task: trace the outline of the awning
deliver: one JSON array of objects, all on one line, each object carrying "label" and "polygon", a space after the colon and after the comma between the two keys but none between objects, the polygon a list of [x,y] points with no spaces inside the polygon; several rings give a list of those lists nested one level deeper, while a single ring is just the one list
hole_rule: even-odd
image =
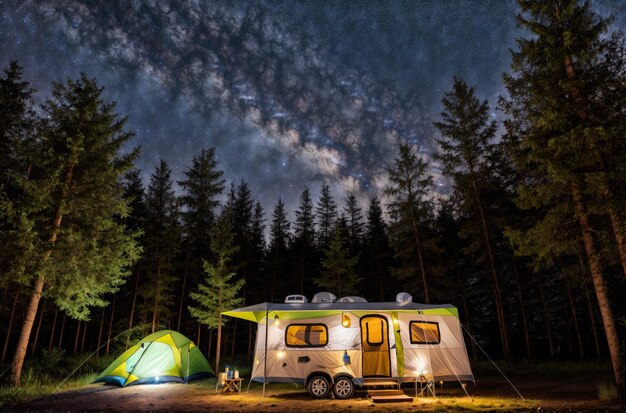
[{"label": "awning", "polygon": [[410,312],[418,314],[450,316],[458,317],[458,309],[450,304],[438,305],[429,305],[410,302],[399,302],[376,303],[372,302],[360,303],[312,303],[300,304],[270,303],[266,302],[229,311],[223,312],[222,315],[260,323],[267,313],[270,319],[274,317],[285,320],[316,318],[324,317],[349,312],[359,316],[373,313],[386,312]]}]

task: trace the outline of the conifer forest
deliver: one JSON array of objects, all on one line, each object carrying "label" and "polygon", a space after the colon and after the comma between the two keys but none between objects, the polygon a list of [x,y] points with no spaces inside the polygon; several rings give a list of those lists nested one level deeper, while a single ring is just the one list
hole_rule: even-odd
[{"label": "conifer forest", "polygon": [[[404,92],[357,71],[342,78],[337,61],[318,61],[315,38],[280,38],[280,28],[267,12],[279,6],[271,2],[236,2],[241,13],[225,19],[230,3],[208,2],[199,8],[206,18],[194,27],[198,47],[178,61],[175,46],[155,41],[161,34],[147,29],[147,18],[133,25],[126,21],[123,2],[106,11],[85,12],[79,1],[49,5],[47,12],[71,25],[73,15],[80,15],[75,41],[97,47],[105,29],[126,38],[126,60],[129,69],[141,52],[138,39],[152,36],[149,53],[162,63],[150,70],[176,73],[170,81],[186,97],[171,102],[197,101],[265,131],[290,151],[301,151],[316,171],[307,176],[282,168],[266,170],[242,152],[239,160],[222,141],[189,142],[175,130],[188,128],[172,117],[169,143],[160,153],[143,151],[146,143],[132,118],[139,112],[119,103],[110,79],[85,70],[42,84],[36,61],[0,52],[4,66],[0,79],[0,306],[1,386],[21,387],[39,370],[89,356],[106,364],[148,334],[165,329],[178,331],[193,341],[217,372],[226,365],[251,366],[258,324],[222,316],[225,311],[261,303],[283,303],[287,295],[329,291],[338,297],[361,296],[372,302],[395,302],[397,293],[408,292],[418,304],[450,304],[457,308],[471,364],[491,359],[509,363],[597,363],[607,366],[605,381],[620,397],[626,394],[626,45],[621,25],[624,15],[605,15],[606,3],[571,0],[519,0],[511,3],[517,29],[492,95],[481,90],[480,77],[446,69],[445,87],[438,88],[428,117],[416,102],[421,91]],[[163,5],[139,6],[175,19],[194,11]],[[180,163],[167,154],[184,145],[190,156]],[[193,80],[214,69],[212,84]],[[100,12],[109,16],[111,28],[99,27]],[[343,149],[347,155],[335,165],[328,160]]]}]

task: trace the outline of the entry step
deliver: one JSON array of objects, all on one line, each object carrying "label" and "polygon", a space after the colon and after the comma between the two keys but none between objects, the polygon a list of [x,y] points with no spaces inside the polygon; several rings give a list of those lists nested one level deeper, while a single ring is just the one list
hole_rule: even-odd
[{"label": "entry step", "polygon": [[399,387],[399,385],[397,381],[393,381],[388,379],[365,379],[363,385],[366,387],[371,387],[382,386],[380,387],[390,386]]},{"label": "entry step", "polygon": [[371,389],[367,391],[367,395],[371,397],[380,396],[393,396],[402,395],[406,394],[401,390],[397,389],[391,389],[375,390]]},{"label": "entry step", "polygon": [[401,391],[400,394],[392,395],[371,395],[372,402],[377,403],[389,403],[406,402],[413,403],[413,398],[406,395]]}]

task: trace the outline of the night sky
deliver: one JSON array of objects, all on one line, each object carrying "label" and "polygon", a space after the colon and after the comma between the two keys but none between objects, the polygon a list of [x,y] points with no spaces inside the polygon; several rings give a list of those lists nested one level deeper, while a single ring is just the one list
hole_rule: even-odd
[{"label": "night sky", "polygon": [[[429,163],[440,191],[445,192],[446,184],[432,158],[434,132],[430,122],[438,116],[441,96],[450,86],[454,74],[477,86],[478,94],[493,105],[502,92],[501,74],[509,68],[509,48],[514,48],[516,3],[504,0],[335,1],[111,1],[0,1],[0,66],[16,58],[25,68],[26,77],[45,98],[52,81],[60,81],[84,71],[105,87],[106,98],[118,102],[118,113],[128,116],[128,128],[137,134],[133,144],[143,148],[138,164],[147,179],[159,157],[167,160],[178,180],[202,147],[215,146],[220,164],[228,181],[246,180],[268,213],[280,195],[292,210],[305,184],[316,198],[322,184],[327,182],[340,202],[347,191],[355,191],[363,202],[369,194],[380,193],[385,184],[384,167],[393,157],[399,141],[414,143]],[[603,15],[614,15],[614,27],[626,29],[626,0],[595,0],[592,5]],[[492,116],[501,117],[494,107]]]}]

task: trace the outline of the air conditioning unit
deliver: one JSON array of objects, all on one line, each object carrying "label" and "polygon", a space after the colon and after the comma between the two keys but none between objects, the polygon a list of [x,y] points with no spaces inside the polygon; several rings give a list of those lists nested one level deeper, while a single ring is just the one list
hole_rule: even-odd
[{"label": "air conditioning unit", "polygon": [[400,303],[407,302],[411,302],[413,301],[413,297],[408,293],[406,292],[402,292],[396,295],[396,302]]},{"label": "air conditioning unit", "polygon": [[284,303],[293,304],[297,304],[308,303],[308,299],[303,295],[288,295],[285,299]]},{"label": "air conditioning unit", "polygon": [[329,292],[319,292],[312,297],[311,303],[331,303],[336,302],[337,298],[335,295]]},{"label": "air conditioning unit", "polygon": [[365,298],[356,296],[348,296],[344,297],[338,298],[336,302],[347,303],[366,303],[367,301]]}]

